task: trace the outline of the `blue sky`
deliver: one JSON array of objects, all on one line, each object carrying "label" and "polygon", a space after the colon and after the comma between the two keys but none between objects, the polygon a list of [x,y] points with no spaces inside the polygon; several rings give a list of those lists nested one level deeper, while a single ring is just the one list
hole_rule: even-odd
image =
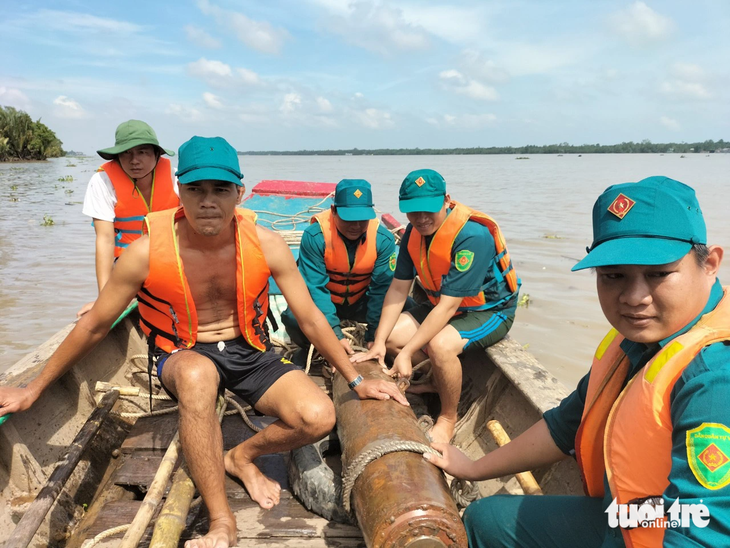
[{"label": "blue sky", "polygon": [[2,0],[0,24],[0,105],[21,108],[56,131],[67,149],[89,152],[112,144],[115,125],[130,118],[144,119],[155,128],[164,147],[175,148],[192,135],[224,135],[238,150],[288,150],[338,148],[463,147],[558,143],[611,143],[649,139],[655,142],[730,139],[730,4],[727,0],[608,1],[546,0],[458,0],[449,2],[425,0],[227,0],[91,2],[76,0],[14,3]]}]

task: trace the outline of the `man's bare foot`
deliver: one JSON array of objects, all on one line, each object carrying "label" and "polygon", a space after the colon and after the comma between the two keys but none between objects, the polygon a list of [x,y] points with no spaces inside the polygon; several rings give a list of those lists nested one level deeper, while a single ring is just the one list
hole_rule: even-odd
[{"label": "man's bare foot", "polygon": [[187,548],[227,548],[237,545],[237,535],[235,519],[232,514],[228,517],[215,519],[211,519],[209,531],[205,536],[187,541],[184,546]]},{"label": "man's bare foot", "polygon": [[238,478],[242,481],[252,500],[258,503],[261,508],[265,509],[269,509],[279,503],[280,499],[281,488],[279,483],[264,475],[254,463],[236,463],[230,451],[225,454],[224,459],[225,468],[227,473]]},{"label": "man's bare foot", "polygon": [[429,436],[432,442],[449,443],[454,435],[455,425],[454,421],[440,416],[433,427],[429,432]]}]

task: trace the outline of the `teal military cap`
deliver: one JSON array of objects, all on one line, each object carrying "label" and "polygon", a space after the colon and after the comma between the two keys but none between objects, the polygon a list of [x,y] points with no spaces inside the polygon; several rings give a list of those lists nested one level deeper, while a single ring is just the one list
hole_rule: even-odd
[{"label": "teal military cap", "polygon": [[226,140],[220,137],[207,138],[198,136],[194,136],[180,146],[178,153],[179,157],[178,168],[176,173],[179,183],[186,184],[203,180],[217,180],[229,182],[242,186],[243,175],[240,171],[240,166],[237,152]]},{"label": "teal military cap", "polygon": [[446,193],[446,185],[443,177],[436,171],[429,169],[422,169],[413,171],[407,175],[401,185],[399,195],[399,208],[402,213],[422,212],[429,212],[434,213],[440,211],[443,206]]},{"label": "teal military cap", "polygon": [[593,208],[593,242],[586,257],[573,267],[573,271],[595,267],[615,265],[658,265],[674,262],[688,253],[693,244],[707,244],[706,228],[703,215],[693,189],[678,181],[662,176],[653,176],[634,183],[625,183],[611,186],[600,195]]},{"label": "teal military cap", "polygon": [[334,201],[334,205],[338,216],[345,221],[361,221],[370,220],[376,218],[376,214],[374,208],[371,186],[368,181],[361,179],[343,179],[336,186]]}]

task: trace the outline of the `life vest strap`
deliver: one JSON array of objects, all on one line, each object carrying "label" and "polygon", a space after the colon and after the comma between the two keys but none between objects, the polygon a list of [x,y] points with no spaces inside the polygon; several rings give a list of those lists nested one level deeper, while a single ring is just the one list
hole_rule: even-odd
[{"label": "life vest strap", "polygon": [[351,297],[357,295],[358,295],[363,292],[366,291],[367,287],[365,287],[353,292],[339,292],[329,289],[330,294],[343,298]]},{"label": "life vest strap", "polygon": [[357,282],[364,281],[368,279],[372,276],[372,272],[362,274],[337,272],[339,271],[326,270],[326,272],[330,277],[331,281],[339,281],[332,279],[332,276],[336,276],[344,280],[352,282]]},{"label": "life vest strap", "polygon": [[116,217],[114,218],[114,222],[137,222],[145,220],[145,216],[132,216],[130,217]]}]

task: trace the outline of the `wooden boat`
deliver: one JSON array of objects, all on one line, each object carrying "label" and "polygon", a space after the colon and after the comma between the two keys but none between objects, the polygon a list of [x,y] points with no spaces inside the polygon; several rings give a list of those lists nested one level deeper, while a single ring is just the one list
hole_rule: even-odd
[{"label": "wooden boat", "polygon": [[[176,413],[142,418],[123,414],[145,414],[148,410],[146,397],[120,397],[96,433],[76,449],[81,458],[55,500],[29,546],[117,546],[125,531],[113,528],[129,524],[138,511],[177,428]],[[118,323],[100,345],[53,385],[29,411],[15,415],[0,428],[0,543],[7,540],[83,427],[102,396],[96,390],[97,382],[146,391],[146,342],[138,326],[136,311],[129,316]],[[490,421],[497,419],[508,435],[514,437],[538,420],[544,411],[556,405],[568,391],[514,340],[508,338],[484,352],[474,352],[464,355],[464,383],[455,443],[475,459],[496,448]],[[329,521],[310,512],[291,493],[286,472],[289,454],[276,454],[259,459],[260,467],[285,487],[280,505],[266,512],[251,501],[240,484],[227,479],[227,493],[238,522],[239,546],[353,547],[366,545],[358,527]],[[297,255],[298,237],[313,213],[330,206],[334,184],[285,181],[261,181],[243,205],[258,212],[260,223],[280,232]],[[22,386],[36,375],[72,328],[71,323],[0,376],[1,385]],[[532,471],[544,494],[577,494],[582,491],[576,464],[569,459],[549,468]],[[237,415],[222,418],[225,449],[232,447],[252,434]],[[479,483],[479,496],[521,492],[524,484],[512,476]],[[185,523],[180,543],[207,531],[206,513],[202,505],[192,506]],[[285,305],[277,288],[272,284],[272,309],[278,315]],[[392,216],[385,214],[381,221],[396,232],[402,228]],[[149,546],[153,526],[147,527],[140,546]],[[316,369],[310,372],[324,389],[329,385]],[[250,416],[252,422],[265,426],[269,418]],[[282,327],[272,336],[285,338]],[[171,403],[155,402],[155,410]]]}]

